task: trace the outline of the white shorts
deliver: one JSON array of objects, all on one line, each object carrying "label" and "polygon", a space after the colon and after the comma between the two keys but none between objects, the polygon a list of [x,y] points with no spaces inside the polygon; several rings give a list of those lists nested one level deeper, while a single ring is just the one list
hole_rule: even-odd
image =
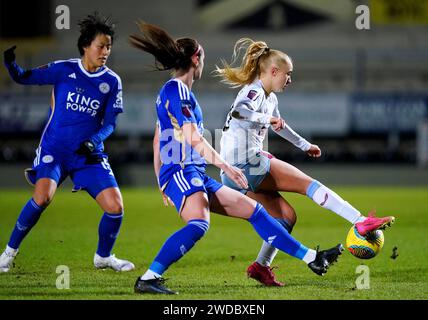
[{"label": "white shorts", "polygon": [[239,164],[232,164],[240,169],[244,169],[244,173],[248,181],[248,189],[243,189],[238,186],[223,172],[220,174],[223,185],[225,185],[244,194],[245,194],[249,191],[256,192],[257,188],[263,181],[270,171],[270,160],[275,157],[267,152],[263,151],[250,158],[247,163]]}]

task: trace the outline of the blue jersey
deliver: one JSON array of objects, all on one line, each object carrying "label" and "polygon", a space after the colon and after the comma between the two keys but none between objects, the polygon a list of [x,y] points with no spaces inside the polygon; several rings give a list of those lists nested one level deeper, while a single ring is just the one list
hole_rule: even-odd
[{"label": "blue jersey", "polygon": [[[122,91],[122,86],[120,77],[107,67],[100,68],[97,72],[91,73],[84,69],[80,58],[61,61],[56,61],[41,67],[24,72],[15,62],[7,66],[13,79],[21,84],[53,85],[50,116],[42,134],[40,146],[52,150],[56,150],[66,153],[75,152],[83,141],[90,140],[95,144],[95,152],[102,152],[104,148],[102,141],[114,130],[116,115],[123,112]],[[106,126],[107,122],[112,125]]]},{"label": "blue jersey", "polygon": [[160,156],[162,164],[159,177],[159,184],[162,188],[169,181],[174,173],[186,167],[193,167],[199,171],[205,172],[206,162],[204,158],[186,142],[182,130],[183,123],[196,123],[199,132],[202,136],[204,131],[203,122],[202,111],[194,95],[182,81],[178,79],[170,79],[162,88],[157,99],[156,106],[160,133],[159,137],[160,141]]}]

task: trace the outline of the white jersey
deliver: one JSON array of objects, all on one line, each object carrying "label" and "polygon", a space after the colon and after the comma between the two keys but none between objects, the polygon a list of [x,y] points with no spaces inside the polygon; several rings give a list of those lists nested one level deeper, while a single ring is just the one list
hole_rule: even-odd
[{"label": "white jersey", "polygon": [[[263,150],[263,143],[270,124],[271,117],[281,118],[278,106],[278,100],[276,96],[273,92],[266,96],[261,80],[257,79],[252,84],[244,86],[238,94],[229,112],[224,126],[220,143],[221,149],[220,155],[230,164],[240,164],[247,163],[254,155]],[[311,144],[296,133],[287,124],[286,127],[277,133],[304,151],[308,150]]]}]

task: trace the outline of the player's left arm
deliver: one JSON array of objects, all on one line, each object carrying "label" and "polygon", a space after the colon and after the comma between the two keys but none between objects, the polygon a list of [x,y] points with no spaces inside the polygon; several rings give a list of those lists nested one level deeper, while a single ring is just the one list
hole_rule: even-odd
[{"label": "player's left arm", "polygon": [[273,118],[277,119],[276,123],[272,125],[272,130],[283,138],[290,142],[300,149],[305,152],[312,157],[321,157],[321,149],[316,145],[309,142],[292,129],[281,117],[279,112],[278,105],[277,105],[273,113]]}]

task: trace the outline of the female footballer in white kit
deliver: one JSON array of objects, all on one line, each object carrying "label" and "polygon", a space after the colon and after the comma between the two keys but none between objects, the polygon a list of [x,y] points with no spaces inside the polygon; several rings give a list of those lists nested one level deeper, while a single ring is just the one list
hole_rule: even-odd
[{"label": "female footballer in white kit", "polygon": [[[379,218],[370,213],[368,217],[363,216],[360,212],[334,192],[290,164],[280,160],[263,150],[263,142],[269,127],[282,137],[312,157],[321,157],[321,150],[318,146],[307,141],[297,133],[281,118],[275,93],[283,91],[291,82],[291,75],[293,71],[293,62],[287,54],[278,50],[270,49],[265,42],[242,38],[235,43],[232,65],[235,62],[240,52],[246,50],[239,67],[233,67],[223,60],[223,68],[217,67],[215,73],[222,78],[222,82],[235,87],[242,87],[237,96],[227,116],[221,139],[221,156],[229,163],[244,170],[248,181],[249,189],[241,189],[221,171],[222,183],[243,193],[262,204],[267,211],[290,233],[296,221],[296,213],[292,206],[281,196],[280,191],[300,193],[307,196],[319,205],[334,212],[356,226],[359,233],[364,236],[369,232],[389,226],[394,222],[394,217]],[[277,281],[270,265],[278,251],[267,242],[264,242],[255,262],[248,267],[247,275],[268,286],[283,286],[281,282]]]}]

